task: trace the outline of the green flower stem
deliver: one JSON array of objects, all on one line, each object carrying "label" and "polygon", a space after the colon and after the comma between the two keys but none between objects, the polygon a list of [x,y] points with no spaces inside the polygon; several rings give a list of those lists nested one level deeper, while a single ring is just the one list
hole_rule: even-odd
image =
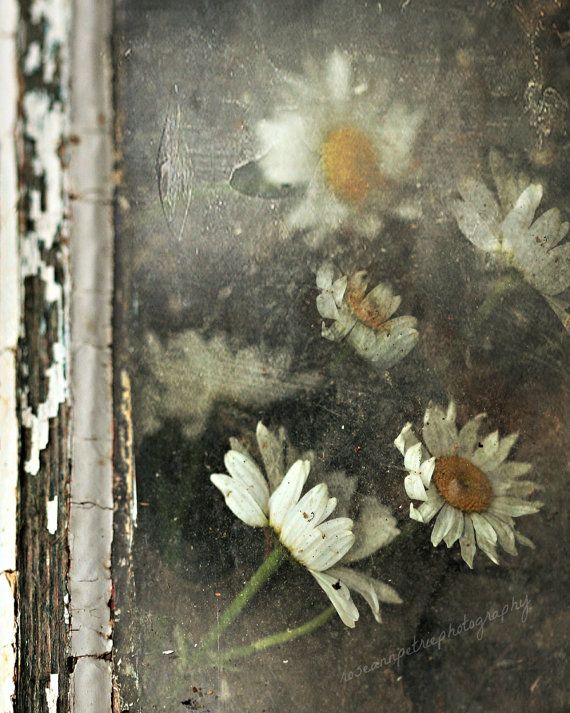
[{"label": "green flower stem", "polygon": [[211,652],[211,659],[212,663],[219,664],[229,662],[255,654],[277,645],[291,641],[301,636],[308,634],[317,629],[327,622],[335,612],[334,606],[330,606],[318,615],[302,625],[292,629],[287,629],[266,637],[257,640],[250,644],[217,653]]},{"label": "green flower stem", "polygon": [[279,543],[264,561],[224,612],[217,623],[206,636],[200,646],[199,651],[204,651],[209,649],[218,642],[218,637],[229,627],[256,593],[267,580],[278,568],[286,557],[286,551]]}]

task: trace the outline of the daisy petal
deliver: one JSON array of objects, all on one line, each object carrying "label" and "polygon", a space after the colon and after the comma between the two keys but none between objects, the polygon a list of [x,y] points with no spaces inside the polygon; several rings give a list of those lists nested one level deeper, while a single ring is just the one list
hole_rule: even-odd
[{"label": "daisy petal", "polygon": [[421,478],[416,472],[405,477],[404,482],[405,489],[407,494],[410,499],[426,501],[427,499],[426,491]]},{"label": "daisy petal", "polygon": [[430,487],[427,491],[427,500],[419,506],[417,511],[421,520],[426,524],[430,522],[443,506],[445,501],[443,499],[439,494],[436,487]]},{"label": "daisy petal", "polygon": [[224,463],[228,472],[233,478],[237,482],[250,494],[262,510],[267,513],[269,494],[269,488],[266,480],[258,466],[248,454],[231,450],[224,455]]},{"label": "daisy petal", "polygon": [[455,418],[449,418],[449,416],[453,416],[453,412],[445,413],[439,406],[435,405],[428,408],[424,417],[424,424],[422,433],[427,447],[431,454],[436,457],[442,455],[453,453],[458,437],[457,431],[455,423]]},{"label": "daisy petal", "polygon": [[306,125],[304,118],[296,112],[284,112],[272,120],[263,120],[258,123],[256,129],[258,138],[263,154],[259,161],[259,165],[268,181],[275,185],[286,185],[295,186],[308,183],[311,179],[315,166],[315,158],[310,149],[309,141],[310,131]]},{"label": "daisy petal", "polygon": [[437,546],[443,539],[451,529],[455,521],[454,508],[446,503],[441,510],[435,522],[431,537],[432,546]]},{"label": "daisy petal", "polygon": [[327,291],[319,294],[316,299],[317,310],[322,318],[327,319],[336,320],[339,316],[339,312],[332,293]]},{"label": "daisy petal", "polygon": [[264,527],[268,525],[267,517],[258,504],[247,490],[233,478],[224,474],[212,474],[210,477],[211,482],[222,492],[227,506],[237,517],[248,525],[254,527]]},{"label": "daisy petal", "polygon": [[388,321],[391,316],[396,312],[401,302],[401,297],[394,294],[390,286],[380,283],[368,293],[362,302],[362,307],[378,315],[383,317],[383,321]]},{"label": "daisy petal", "polygon": [[333,263],[327,262],[321,265],[317,272],[316,279],[317,287],[322,290],[330,290],[335,279],[336,279],[337,273]]},{"label": "daisy petal", "polygon": [[419,472],[423,485],[427,488],[429,487],[435,468],[435,464],[436,460],[434,456],[421,464]]},{"label": "daisy petal", "polygon": [[493,501],[489,510],[500,518],[506,516],[517,517],[538,512],[543,505],[541,501],[534,501],[530,502],[522,499],[506,496],[499,496]]},{"label": "daisy petal", "polygon": [[268,479],[272,490],[275,490],[281,481],[285,472],[284,453],[285,438],[283,433],[280,434],[281,438],[279,439],[265,427],[261,420],[257,426],[256,434],[258,446],[262,457]]},{"label": "daisy petal", "polygon": [[453,508],[453,521],[451,526],[444,538],[444,541],[449,549],[463,534],[464,528],[464,514],[459,510]]},{"label": "daisy petal", "polygon": [[517,542],[531,548],[531,549],[535,549],[535,546],[533,542],[528,538],[515,530],[514,534]]},{"label": "daisy petal", "polygon": [[532,464],[509,461],[501,464],[497,469],[498,476],[502,479],[511,480],[527,474],[532,470]]},{"label": "daisy petal", "polygon": [[414,445],[408,448],[405,453],[404,458],[404,465],[407,470],[412,473],[417,473],[420,469],[422,457],[422,444],[418,442]]},{"label": "daisy petal", "polygon": [[348,279],[346,275],[339,278],[333,283],[332,288],[332,293],[336,304],[339,308],[344,298],[348,282]]},{"label": "daisy petal", "polygon": [[495,564],[499,564],[495,547],[497,540],[497,534],[491,524],[480,515],[477,513],[472,513],[471,518],[475,530],[478,546]]},{"label": "daisy petal", "polygon": [[307,479],[310,469],[310,461],[297,460],[291,467],[285,475],[281,483],[273,493],[269,500],[269,508],[270,522],[273,528],[280,533],[285,518],[290,509],[298,502],[304,485]]},{"label": "daisy petal", "polygon": [[507,215],[502,224],[503,242],[505,247],[514,251],[515,255],[519,254],[526,249],[525,243],[528,238],[527,232],[532,222],[535,213],[541,201],[543,193],[542,185],[538,184],[530,184],[521,194],[517,200],[513,208]]},{"label": "daisy petal", "polygon": [[471,518],[468,514],[464,518],[464,532],[460,540],[460,545],[462,558],[471,569],[473,568],[473,561],[476,551],[476,546],[474,529]]},{"label": "daisy petal", "polygon": [[394,440],[394,444],[404,457],[408,449],[419,442],[412,429],[412,425],[409,421],[401,431],[397,438]]},{"label": "daisy petal", "polygon": [[424,521],[422,517],[419,513],[419,510],[414,507],[413,503],[410,503],[410,507],[409,514],[410,518],[423,523]]},{"label": "daisy petal", "polygon": [[327,595],[345,625],[354,628],[355,624],[359,617],[358,611],[351,598],[350,592],[346,586],[340,580],[318,571],[309,570],[318,583]]},{"label": "daisy petal", "polygon": [[487,415],[483,413],[476,416],[465,424],[460,431],[458,437],[459,444],[458,455],[465,457],[470,458],[476,448],[478,441],[478,432],[481,422]]},{"label": "daisy petal", "polygon": [[320,518],[316,521],[315,525],[319,525],[320,523],[325,521],[332,513],[336,509],[338,501],[337,498],[333,497],[328,499],[325,509],[322,514]]},{"label": "daisy petal", "polygon": [[497,542],[497,534],[492,526],[483,516],[478,513],[472,513],[471,518],[475,529],[478,545],[481,540],[487,540],[494,544]]},{"label": "daisy petal", "polygon": [[305,530],[314,529],[316,525],[321,519],[329,501],[328,488],[325,483],[320,483],[312,488],[300,499],[298,503],[289,510],[283,522],[280,537],[281,542],[290,549],[293,549],[297,543],[303,539]]},{"label": "daisy petal", "polygon": [[358,354],[378,368],[384,370],[389,369],[404,358],[413,348],[417,342],[419,336],[416,328],[417,322],[415,318],[410,316],[406,316],[393,319],[385,323],[382,329],[378,330],[373,329],[357,321],[348,335],[348,340]]},{"label": "daisy petal", "polygon": [[339,50],[335,49],[329,58],[327,65],[326,76],[326,82],[329,94],[333,101],[338,102],[346,102],[350,97],[350,90],[352,73],[350,63],[346,57]]},{"label": "daisy petal", "polygon": [[315,529],[321,536],[314,540],[302,553],[298,551],[293,553],[308,568],[318,571],[327,570],[335,564],[347,553],[354,543],[355,539],[352,529],[353,522],[348,518],[337,518],[326,522]]},{"label": "daisy petal", "polygon": [[339,580],[348,587],[349,590],[353,590],[360,594],[366,601],[370,607],[377,622],[381,622],[378,596],[371,582],[371,578],[361,573],[345,567],[336,567],[327,571],[328,575]]},{"label": "daisy petal", "polygon": [[499,239],[500,230],[499,221],[499,208],[493,196],[483,183],[470,180],[464,180],[459,189],[463,200],[453,201],[450,207],[460,229],[467,239],[477,248],[484,251],[495,251],[500,246]]},{"label": "daisy petal", "polygon": [[482,514],[483,518],[487,520],[496,533],[499,543],[504,550],[515,557],[517,554],[515,543],[514,528],[488,511]]}]

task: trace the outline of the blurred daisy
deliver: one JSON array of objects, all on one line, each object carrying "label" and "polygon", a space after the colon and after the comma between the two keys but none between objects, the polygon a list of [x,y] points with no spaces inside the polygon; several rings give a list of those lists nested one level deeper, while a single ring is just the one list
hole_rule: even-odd
[{"label": "blurred daisy", "polygon": [[481,181],[466,179],[458,186],[462,200],[452,201],[452,210],[462,232],[478,249],[495,256],[505,265],[515,268],[530,285],[543,295],[564,325],[570,331],[570,314],[566,311],[570,305],[570,301],[561,295],[570,287],[570,242],[559,245],[568,233],[569,223],[561,221],[559,209],[553,208],[534,219],[543,194],[542,184],[533,184],[521,177],[514,177],[505,162],[497,152],[491,152],[490,163],[497,191],[497,198]]},{"label": "blurred daisy", "polygon": [[404,481],[406,492],[411,499],[424,501],[418,508],[410,503],[410,517],[420,522],[428,523],[437,515],[430,540],[435,547],[443,540],[449,548],[458,540],[464,561],[472,568],[477,545],[494,563],[498,564],[496,549],[497,543],[512,556],[517,554],[515,541],[533,547],[531,540],[516,532],[513,518],[537,512],[543,505],[539,501],[529,502],[528,497],[539,488],[532,482],[519,479],[531,470],[532,465],[507,460],[510,451],[517,439],[517,433],[501,438],[496,430],[481,441],[478,435],[479,426],[485,415],[480,413],[458,431],[456,425],[456,406],[452,401],[445,413],[438,405],[427,408],[422,433],[426,448],[416,437],[409,422],[393,443],[404,456],[404,464],[408,474]]},{"label": "blurred daisy", "polygon": [[323,321],[322,336],[326,339],[339,342],[345,340],[352,346],[359,355],[381,370],[389,369],[407,355],[416,344],[418,337],[416,318],[409,316],[391,318],[401,303],[401,297],[394,295],[390,287],[381,283],[367,293],[368,277],[366,271],[360,271],[350,276],[342,275],[331,263],[326,263],[317,271],[317,286],[320,290],[316,303],[321,317],[332,321],[328,327]]},{"label": "blurred daisy", "polygon": [[[311,468],[309,459],[298,459],[286,468],[286,439],[282,430],[277,437],[260,422],[256,431],[258,445],[266,471],[266,477],[247,451],[235,439],[231,439],[232,450],[226,453],[224,461],[229,474],[212,474],[211,481],[223,493],[226,503],[233,513],[248,525],[255,527],[271,527],[290,555],[310,572],[325,592],[344,623],[353,628],[360,615],[351,598],[350,588],[362,595],[370,605],[378,622],[380,620],[379,601],[401,602],[398,595],[391,587],[364,574],[342,566],[351,560],[347,556],[356,539],[353,529],[353,520],[346,516],[328,519],[337,506],[337,499],[329,496],[327,483],[320,482],[301,496]],[[386,522],[384,540],[390,537],[391,524]]]},{"label": "blurred daisy", "polygon": [[302,230],[313,230],[317,239],[338,228],[344,227],[371,237],[381,228],[380,214],[395,206],[395,192],[409,168],[412,147],[420,120],[420,112],[411,113],[398,104],[385,107],[382,114],[378,113],[378,101],[367,98],[361,87],[353,88],[350,61],[336,49],[329,57],[323,70],[311,65],[307,69],[307,77],[288,76],[283,106],[278,108],[273,119],[258,122],[257,134],[262,154],[259,164],[267,181],[277,186],[306,186],[304,199],[289,217],[290,228]]}]

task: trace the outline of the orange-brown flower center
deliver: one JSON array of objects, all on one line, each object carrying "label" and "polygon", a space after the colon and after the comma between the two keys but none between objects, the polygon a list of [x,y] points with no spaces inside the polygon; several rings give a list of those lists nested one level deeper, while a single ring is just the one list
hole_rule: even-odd
[{"label": "orange-brown flower center", "polygon": [[367,284],[366,276],[366,272],[362,271],[357,273],[349,278],[345,295],[346,302],[355,316],[360,322],[376,331],[383,329],[388,319],[387,315],[384,311],[379,309],[369,300],[365,300]]},{"label": "orange-brown flower center", "polygon": [[469,461],[459,456],[441,456],[436,459],[433,481],[440,495],[452,506],[464,512],[471,512],[478,513],[487,511],[491,504],[493,497],[493,488],[487,476],[478,468]]},{"label": "orange-brown flower center", "polygon": [[343,126],[329,131],[321,147],[326,183],[338,199],[354,206],[358,206],[365,202],[369,195],[372,188],[379,184],[379,175],[377,155],[371,142],[364,132],[354,127],[348,126]]}]

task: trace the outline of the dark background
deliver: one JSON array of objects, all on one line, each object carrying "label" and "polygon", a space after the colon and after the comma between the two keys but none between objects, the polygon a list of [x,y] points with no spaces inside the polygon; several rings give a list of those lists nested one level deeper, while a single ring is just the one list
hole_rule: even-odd
[{"label": "dark background", "polygon": [[[560,712],[570,710],[567,656],[570,616],[568,608],[568,389],[569,337],[543,299],[524,283],[508,293],[485,321],[478,312],[498,278],[458,229],[447,207],[461,175],[477,175],[492,186],[487,157],[492,146],[546,188],[541,211],[569,205],[568,143],[564,97],[568,97],[568,13],[563,2],[381,2],[131,2],[124,0],[119,11],[116,55],[118,129],[123,171],[118,191],[118,283],[125,289],[128,308],[117,327],[124,336],[122,357],[133,379],[135,444],[139,514],[133,549],[137,595],[116,625],[134,624],[141,710],[282,711]],[[446,404],[450,397],[458,402],[460,423],[484,410],[492,428],[521,433],[513,458],[534,463],[533,478],[544,488],[542,513],[518,520],[518,528],[537,544],[495,566],[479,551],[471,572],[459,557],[459,548],[431,547],[430,529],[418,525],[362,565],[396,587],[405,604],[383,607],[384,623],[378,626],[361,600],[355,600],[362,616],[353,631],[335,617],[316,633],[225,669],[193,670],[185,658],[263,559],[264,536],[234,518],[208,476],[221,470],[229,436],[240,436],[253,446],[256,421],[285,426],[296,447],[314,449],[326,465],[359,477],[359,494],[373,494],[390,507],[402,527],[409,522],[402,460],[392,443],[407,419],[418,429],[430,398]],[[233,168],[255,157],[254,124],[272,113],[285,70],[300,72],[307,55],[322,63],[335,46],[351,54],[356,82],[365,80],[380,109],[396,99],[426,112],[407,189],[423,213],[414,223],[390,219],[374,241],[340,233],[316,250],[284,230],[283,219],[296,197],[271,200],[240,195],[228,185]],[[344,269],[367,268],[372,282],[388,281],[403,298],[400,313],[417,316],[421,340],[408,357],[384,377],[347,348],[321,339],[314,271],[325,257]],[[326,607],[326,597],[309,575],[285,565],[223,637],[227,648],[305,621]],[[525,624],[517,611],[486,627],[481,641],[473,631],[345,684],[341,675],[459,623],[512,603],[512,598],[531,601]],[[170,190],[165,186],[164,165],[170,160]],[[264,364],[270,371],[268,379],[256,377]]]}]

